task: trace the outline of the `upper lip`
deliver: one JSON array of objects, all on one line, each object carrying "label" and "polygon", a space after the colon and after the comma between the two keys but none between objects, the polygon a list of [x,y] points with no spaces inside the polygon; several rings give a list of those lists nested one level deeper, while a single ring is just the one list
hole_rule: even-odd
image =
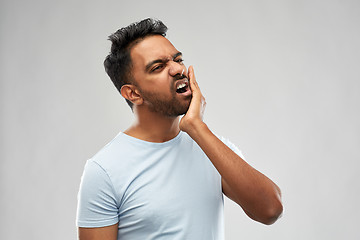
[{"label": "upper lip", "polygon": [[177,90],[178,86],[184,83],[185,83],[187,87],[189,84],[189,82],[187,78],[186,77],[182,79],[176,81],[175,86],[175,90]]}]

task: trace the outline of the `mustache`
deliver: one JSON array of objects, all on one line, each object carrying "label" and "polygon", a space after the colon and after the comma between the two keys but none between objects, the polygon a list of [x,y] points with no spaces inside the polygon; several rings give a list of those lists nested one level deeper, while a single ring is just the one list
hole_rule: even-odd
[{"label": "mustache", "polygon": [[176,74],[173,78],[174,81],[180,80],[186,78],[187,80],[187,76],[183,74]]}]

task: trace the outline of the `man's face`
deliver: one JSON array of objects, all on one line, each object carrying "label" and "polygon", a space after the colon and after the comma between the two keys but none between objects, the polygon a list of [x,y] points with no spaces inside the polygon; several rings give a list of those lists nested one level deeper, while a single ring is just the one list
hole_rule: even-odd
[{"label": "man's face", "polygon": [[144,100],[144,104],[148,107],[150,111],[159,113],[165,116],[171,117],[175,117],[186,113],[191,101],[191,93],[187,77],[187,72],[186,68],[183,64],[182,55],[166,38],[158,35],[153,36],[149,36],[137,44],[131,49],[132,66],[132,76]]}]

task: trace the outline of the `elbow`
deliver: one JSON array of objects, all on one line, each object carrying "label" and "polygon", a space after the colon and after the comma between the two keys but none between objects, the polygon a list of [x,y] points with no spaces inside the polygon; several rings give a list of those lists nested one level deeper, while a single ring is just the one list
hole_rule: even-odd
[{"label": "elbow", "polygon": [[274,223],[282,216],[283,210],[283,206],[280,200],[275,201],[271,206],[270,208],[269,206],[266,212],[263,216],[260,222],[266,225],[270,225]]},{"label": "elbow", "polygon": [[264,209],[264,208],[256,213],[255,211],[251,212],[244,209],[245,213],[253,220],[266,225],[270,225],[274,223],[281,217],[283,210],[283,206],[280,200],[279,200],[269,205]]}]

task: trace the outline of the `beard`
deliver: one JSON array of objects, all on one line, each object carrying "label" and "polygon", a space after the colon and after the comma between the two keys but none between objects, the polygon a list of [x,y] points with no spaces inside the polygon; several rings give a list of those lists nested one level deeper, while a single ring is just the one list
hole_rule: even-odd
[{"label": "beard", "polygon": [[156,93],[144,91],[141,91],[142,96],[144,100],[148,103],[149,110],[153,112],[159,113],[165,116],[170,117],[176,117],[182,115],[186,113],[190,105],[190,102],[192,97],[191,95],[187,97],[184,99],[177,99],[175,91],[171,91],[172,95],[170,99],[166,99],[166,98]]}]

